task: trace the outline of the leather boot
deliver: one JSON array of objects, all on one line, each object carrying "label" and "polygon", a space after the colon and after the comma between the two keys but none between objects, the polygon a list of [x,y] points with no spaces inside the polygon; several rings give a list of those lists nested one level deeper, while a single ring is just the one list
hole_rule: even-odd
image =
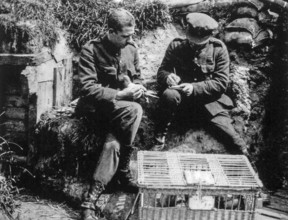
[{"label": "leather boot", "polygon": [[82,217],[81,220],[99,220],[98,215],[96,215],[95,210],[84,208],[82,213]]},{"label": "leather boot", "polygon": [[161,151],[165,148],[165,144],[166,134],[162,133],[157,133],[155,136],[152,148],[149,150],[154,151]]},{"label": "leather boot", "polygon": [[81,205],[82,209],[83,208],[81,220],[98,220],[100,215],[101,211],[96,205],[96,203],[99,198],[101,194],[104,190],[104,185],[100,182],[96,182],[92,184],[91,183],[89,191],[84,194],[84,199]]},{"label": "leather boot", "polygon": [[151,151],[162,151],[165,147],[165,140],[170,126],[172,121],[174,120],[175,114],[175,107],[171,108],[167,108],[166,104],[165,104],[161,107],[159,106],[158,112],[157,119],[155,123],[155,128],[153,144],[150,148]]},{"label": "leather boot", "polygon": [[[171,123],[170,119],[169,121],[167,121],[160,126],[160,125],[157,126],[155,130],[155,135],[152,148],[149,150],[154,151],[162,151],[165,147],[165,142],[169,127],[170,127]],[[174,117],[174,114],[173,115]]]},{"label": "leather boot", "polygon": [[120,160],[117,175],[116,173],[116,178],[118,183],[121,187],[122,190],[129,193],[138,193],[138,187],[133,178],[131,172],[129,164],[130,164],[130,158],[132,154],[134,149],[131,147],[123,146],[124,149],[121,149],[120,156]]}]

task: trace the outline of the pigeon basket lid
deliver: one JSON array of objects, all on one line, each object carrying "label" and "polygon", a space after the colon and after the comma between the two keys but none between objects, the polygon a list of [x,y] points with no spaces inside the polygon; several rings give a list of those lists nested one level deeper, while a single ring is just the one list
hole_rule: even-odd
[{"label": "pigeon basket lid", "polygon": [[[239,189],[256,189],[263,186],[257,175],[246,157],[242,155],[205,154],[182,153],[168,152],[139,151],[137,156],[138,162],[138,184],[140,188],[152,188],[159,189],[170,188],[185,189],[190,187],[192,188],[200,184],[204,187]],[[197,176],[208,176],[208,181],[201,180],[197,179]],[[213,181],[210,181],[212,175]]]}]

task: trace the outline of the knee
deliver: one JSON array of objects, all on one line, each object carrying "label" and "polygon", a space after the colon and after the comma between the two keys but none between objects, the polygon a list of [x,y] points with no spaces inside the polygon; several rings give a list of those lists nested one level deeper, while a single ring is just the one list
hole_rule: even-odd
[{"label": "knee", "polygon": [[169,105],[176,106],[180,104],[181,102],[181,95],[178,90],[172,89],[168,89],[170,88],[166,89],[163,93],[161,98],[164,103]]},{"label": "knee", "polygon": [[110,153],[114,152],[118,153],[120,150],[120,146],[119,142],[115,139],[114,140],[110,140],[106,141],[103,147],[103,151],[108,152],[112,152]]},{"label": "knee", "polygon": [[131,102],[131,103],[128,108],[129,114],[131,118],[142,118],[143,113],[143,109],[142,109],[141,105],[135,102]]}]

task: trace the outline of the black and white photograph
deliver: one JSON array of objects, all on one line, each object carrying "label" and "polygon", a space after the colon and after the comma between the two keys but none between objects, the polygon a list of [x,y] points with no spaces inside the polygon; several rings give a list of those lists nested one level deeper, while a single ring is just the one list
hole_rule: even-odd
[{"label": "black and white photograph", "polygon": [[284,220],[288,220],[288,0],[0,0],[0,220]]}]

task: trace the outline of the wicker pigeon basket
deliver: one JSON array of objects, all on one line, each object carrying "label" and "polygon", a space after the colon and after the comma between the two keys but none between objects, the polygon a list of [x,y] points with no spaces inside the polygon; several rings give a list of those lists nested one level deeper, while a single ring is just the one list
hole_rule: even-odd
[{"label": "wicker pigeon basket", "polygon": [[189,153],[161,152],[138,151],[138,183],[140,190],[140,195],[139,220],[187,220],[193,219],[202,220],[206,219],[211,220],[225,219],[230,220],[252,220],[255,216],[255,208],[257,193],[262,186],[262,184],[246,157],[242,155],[193,154]]}]

